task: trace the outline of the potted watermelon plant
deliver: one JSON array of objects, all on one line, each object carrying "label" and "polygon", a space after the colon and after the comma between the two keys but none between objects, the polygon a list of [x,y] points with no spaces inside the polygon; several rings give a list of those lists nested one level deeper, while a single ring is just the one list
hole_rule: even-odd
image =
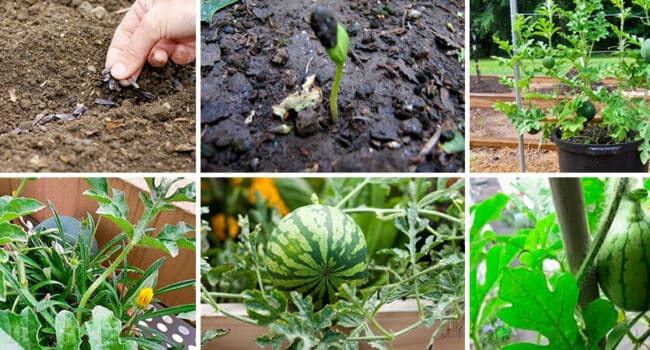
[{"label": "potted watermelon plant", "polygon": [[[289,348],[361,348],[393,346],[399,348],[409,344],[415,348],[464,349],[462,322],[464,315],[463,241],[464,185],[462,180],[435,179],[333,179],[299,179],[300,185],[279,184],[279,197],[289,209],[285,216],[279,215],[278,206],[266,207],[270,191],[258,192],[253,205],[239,214],[237,237],[206,247],[202,269],[202,320],[204,349],[250,349],[256,347]],[[227,203],[237,203],[232,198],[249,189],[229,189],[215,182],[217,192]],[[378,249],[371,234],[375,229],[388,240],[395,238],[392,246]],[[205,221],[201,234],[209,238],[215,226]],[[302,188],[303,198],[294,198],[296,191],[284,194],[282,188]],[[205,203],[209,208],[226,208],[219,204]],[[264,222],[270,212],[270,223]]]},{"label": "potted watermelon plant", "polygon": [[[510,42],[494,37],[500,48],[510,53],[510,57],[498,59],[511,67],[518,63],[522,75],[516,87],[522,92],[522,108],[518,108],[514,102],[498,102],[493,106],[508,117],[520,134],[543,132],[541,142],[551,139],[557,146],[560,168],[562,172],[647,172],[647,163],[650,156],[650,126],[648,119],[647,92],[639,93],[639,89],[646,91],[649,81],[646,72],[650,66],[650,42],[640,36],[626,32],[626,23],[639,13],[645,13],[646,17],[641,16],[642,23],[648,23],[650,6],[647,2],[634,2],[629,8],[622,2],[612,2],[619,13],[607,17],[600,0],[575,0],[571,8],[563,9],[552,0],[547,0],[530,16],[518,16],[514,24],[518,39],[516,47]],[[594,56],[595,46],[608,40],[616,40],[616,51],[609,59],[598,59]],[[534,76],[546,75],[553,79],[553,88],[545,91],[532,84]],[[503,82],[514,88],[514,78],[503,78]],[[617,81],[614,86],[603,84],[608,77]],[[533,99],[543,100],[548,108],[534,103]]]},{"label": "potted watermelon plant", "polygon": [[[135,349],[196,348],[194,340],[181,336],[180,328],[192,334],[191,325],[176,318],[188,316],[195,310],[192,287],[195,282],[193,271],[182,271],[177,262],[192,262],[194,244],[190,235],[194,228],[184,222],[194,220],[194,214],[180,209],[179,204],[194,201],[194,184],[171,179],[129,181],[118,179],[91,178],[85,179],[0,179],[0,193],[8,194],[0,197],[0,241],[4,247],[0,251],[0,327],[3,349]],[[169,215],[158,220],[164,210]],[[169,307],[161,307],[161,302],[170,303]]]}]

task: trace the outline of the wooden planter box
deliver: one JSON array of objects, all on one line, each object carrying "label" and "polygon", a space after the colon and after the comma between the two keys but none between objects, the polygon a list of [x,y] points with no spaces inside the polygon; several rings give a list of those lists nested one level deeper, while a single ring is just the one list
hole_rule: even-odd
[{"label": "wooden planter box", "polygon": [[[214,340],[202,346],[203,350],[250,350],[259,349],[254,340],[266,332],[266,328],[249,325],[229,318],[220,313],[216,313],[210,305],[204,304],[201,307],[201,324],[202,332],[215,329],[229,329],[230,333],[226,336]],[[400,330],[418,321],[417,308],[415,301],[397,301],[380,308],[377,321],[386,329],[394,331]],[[457,322],[451,322],[437,336],[434,344],[436,350],[460,350],[465,349],[464,342],[464,318]],[[397,338],[394,342],[394,350],[425,350],[432,334],[437,324],[432,328],[420,327],[408,333]],[[243,304],[219,304],[225,310],[238,315],[245,316],[246,312]],[[367,344],[361,343],[359,348],[364,350],[372,348]]]},{"label": "wooden planter box", "polygon": [[[100,247],[121,232],[120,227],[105,219],[100,221],[95,213],[98,207],[97,202],[81,194],[89,188],[84,179],[76,178],[42,178],[28,183],[20,196],[36,199],[46,204],[48,199],[53,202],[59,214],[80,218],[86,217],[89,212],[98,224],[96,238]],[[155,249],[140,247],[136,247],[128,256],[129,264],[143,268],[147,268],[156,260],[165,255],[167,259],[160,269],[159,274],[159,285],[164,286],[178,281],[196,278],[196,267],[195,252],[182,249],[178,255],[174,258]],[[145,181],[140,178],[110,178],[108,182],[110,187],[124,191],[126,203],[129,207],[129,220],[135,221],[140,217],[143,211],[143,204],[138,196],[139,192],[148,190]],[[151,226],[156,229],[154,236],[166,224],[175,224],[179,221],[183,221],[195,227],[195,207],[193,203],[179,203],[176,210],[161,213]],[[195,288],[185,288],[180,290],[161,295],[160,300],[168,306],[195,303]],[[0,195],[10,195],[19,185],[21,179],[0,179]],[[40,223],[53,215],[47,207],[30,216]]]}]

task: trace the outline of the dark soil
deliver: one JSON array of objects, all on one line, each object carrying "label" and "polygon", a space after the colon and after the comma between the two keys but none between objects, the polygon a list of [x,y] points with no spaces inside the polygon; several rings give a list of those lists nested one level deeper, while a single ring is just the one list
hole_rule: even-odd
[{"label": "dark soil", "polygon": [[[347,60],[338,100],[340,115],[336,125],[330,120],[329,99],[335,67],[310,29],[309,18],[315,3],[306,1],[275,1],[259,2],[243,1],[219,12],[214,16],[212,25],[202,23],[202,92],[201,96],[202,150],[202,170],[207,171],[437,171],[455,172],[464,170],[464,152],[447,153],[439,147],[458,133],[464,135],[464,70],[459,58],[464,40],[463,2],[456,0],[434,1],[395,0],[388,3],[366,0],[323,2],[348,31],[355,56]],[[322,90],[323,100],[314,112],[290,113],[287,123],[295,128],[286,135],[271,132],[281,124],[280,117],[272,115],[272,107],[300,88],[306,77],[316,73],[316,81]],[[252,115],[252,123],[244,123]]]},{"label": "dark soil", "polygon": [[[138,81],[141,90],[152,94],[148,96],[130,87],[114,94],[100,81],[106,52],[115,28],[132,2],[123,0],[98,0],[87,2],[76,0],[42,1],[30,0],[0,2],[0,116],[0,161],[4,172],[38,171],[55,172],[74,172],[195,171],[195,76],[193,64],[183,67],[170,65],[162,69],[145,68]],[[98,99],[111,99],[116,104],[112,107],[99,105],[94,102]],[[80,115],[69,116],[82,103],[88,110]],[[50,117],[65,114],[65,118]]]},{"label": "dark soil", "polygon": [[611,137],[612,133],[608,125],[604,125],[592,123],[587,123],[582,131],[577,135],[566,139],[566,141],[581,144],[589,144],[604,145],[625,143],[633,141],[635,138],[635,133],[630,133],[623,141],[618,141]]},{"label": "dark soil", "polygon": [[511,93],[512,91],[509,87],[500,83],[498,77],[490,76],[482,76],[479,82],[477,75],[470,75],[470,93]]}]

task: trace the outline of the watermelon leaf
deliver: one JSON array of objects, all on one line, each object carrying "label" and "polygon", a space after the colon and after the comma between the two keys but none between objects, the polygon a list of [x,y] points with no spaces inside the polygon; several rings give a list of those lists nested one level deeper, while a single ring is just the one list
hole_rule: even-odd
[{"label": "watermelon leaf", "polygon": [[71,350],[78,349],[81,344],[79,325],[72,312],[65,310],[58,313],[55,322],[57,345],[57,350]]},{"label": "watermelon leaf", "polygon": [[265,297],[260,290],[246,290],[243,294],[246,298],[244,302],[248,312],[248,316],[257,322],[259,326],[267,326],[281,317],[281,315],[287,311],[287,299],[283,294],[277,290],[273,290]]},{"label": "watermelon leaf", "polygon": [[272,323],[269,327],[271,333],[281,334],[292,344],[298,348],[305,349],[312,349],[317,348],[321,349],[340,348],[345,339],[344,335],[330,328],[334,320],[334,310],[329,304],[315,314],[311,296],[304,298],[297,292],[291,292],[291,296],[293,303],[298,307],[298,312],[294,313],[285,313],[280,321]]},{"label": "watermelon leaf", "polygon": [[[85,191],[83,194],[98,201],[100,206],[96,213],[103,216],[119,226],[127,235],[129,239],[133,239],[134,228],[127,218],[129,211],[128,205],[126,204],[124,191],[113,189],[113,195],[112,199],[108,193],[108,185],[106,179],[86,179],[87,183],[91,186],[91,189]],[[139,240],[140,236],[135,241]]]},{"label": "watermelon leaf", "polygon": [[203,345],[212,340],[217,338],[222,337],[228,334],[230,330],[228,329],[218,329],[214,330],[209,330],[205,331],[201,337],[201,345]]},{"label": "watermelon leaf", "polygon": [[530,344],[512,344],[503,349],[542,348],[565,349],[584,349],[584,346],[578,335],[578,326],[573,314],[577,304],[579,291],[575,279],[571,274],[565,273],[559,274],[553,290],[549,291],[547,279],[542,271],[534,271],[523,268],[505,269],[501,281],[498,296],[503,300],[510,303],[511,307],[505,307],[498,312],[499,317],[505,322],[516,328],[536,331],[547,338],[549,342],[549,347],[534,346]]},{"label": "watermelon leaf", "polygon": [[20,226],[5,222],[0,224],[0,245],[2,245],[13,242],[20,242],[27,243],[27,235]]},{"label": "watermelon leaf", "polygon": [[295,292],[291,292],[291,296],[293,303],[297,306],[299,311],[296,314],[297,317],[312,329],[317,330],[323,329],[331,326],[334,318],[334,311],[330,305],[327,305],[315,314],[314,313],[314,306],[311,300],[311,295],[304,298],[298,293],[294,291]]},{"label": "watermelon leaf", "polygon": [[239,1],[240,0],[203,0],[201,4],[201,21],[212,23],[212,18],[214,14],[218,11]]},{"label": "watermelon leaf", "polygon": [[598,344],[601,340],[616,324],[618,315],[613,304],[609,301],[604,299],[597,299],[589,304],[584,310],[582,315],[585,322],[585,332],[592,347],[599,348]]},{"label": "watermelon leaf", "polygon": [[43,204],[37,200],[25,198],[15,198],[11,196],[2,196],[0,199],[0,223],[5,223],[14,219],[34,213],[44,208]]},{"label": "watermelon leaf", "polygon": [[180,222],[176,225],[165,224],[160,233],[157,237],[145,236],[144,235],[137,245],[156,248],[174,257],[177,256],[179,252],[179,248],[184,248],[194,250],[195,246],[193,239],[189,239],[185,237],[187,234],[195,231],[193,227],[183,222]]},{"label": "watermelon leaf", "polygon": [[92,311],[92,320],[85,323],[91,350],[137,350],[138,348],[137,343],[133,341],[127,341],[123,343],[120,339],[121,321],[114,316],[113,312],[101,306],[96,306]]},{"label": "watermelon leaf", "polygon": [[31,308],[27,307],[19,315],[7,310],[0,310],[0,343],[4,348],[26,350],[40,350],[41,348],[38,342],[38,334],[41,326],[35,313]]}]

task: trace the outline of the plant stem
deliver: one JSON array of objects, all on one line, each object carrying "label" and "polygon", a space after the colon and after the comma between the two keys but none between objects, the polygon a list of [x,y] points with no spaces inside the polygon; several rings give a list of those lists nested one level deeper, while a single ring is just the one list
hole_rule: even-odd
[{"label": "plant stem", "polygon": [[209,292],[208,290],[207,294],[211,297],[227,298],[236,299],[242,299],[246,298],[244,296],[240,294],[231,293],[213,292]]},{"label": "plant stem", "polygon": [[[84,311],[83,309],[92,295],[101,284],[109,277],[128,255],[135,246],[136,242],[134,240],[130,240],[118,257],[113,262],[91,285],[82,296],[79,304],[77,316],[77,321],[81,324],[81,317]],[[133,237],[142,237],[145,233],[148,223],[154,219],[159,209],[160,203],[154,202],[149,210],[145,211],[142,217],[134,229]]]},{"label": "plant stem", "polygon": [[334,123],[336,124],[338,120],[338,108],[337,104],[338,92],[341,81],[343,70],[343,64],[337,64],[335,78],[332,89],[330,97],[330,110]]},{"label": "plant stem", "polygon": [[416,279],[421,276],[439,269],[444,268],[451,264],[443,264],[439,262],[438,264],[429,267],[425,269],[420,271],[416,274],[394,283],[378,286],[372,286],[367,288],[370,289],[389,288],[393,287],[398,286],[406,282],[410,282],[412,280]]},{"label": "plant stem", "polygon": [[94,292],[119,265],[130,252],[134,246],[130,241],[127,245],[117,258],[100,276],[99,278],[95,280],[82,296],[78,309],[77,317],[77,321],[81,324],[81,317],[84,311],[83,309]]},{"label": "plant stem", "polygon": [[[383,215],[399,214],[401,216],[405,215],[405,210],[398,208],[380,208],[361,207],[357,208],[342,209],[343,212],[348,214],[353,213],[374,213],[378,216]],[[423,209],[417,209],[418,213],[425,215],[436,216],[450,221],[456,223],[461,224],[463,223],[461,219],[455,217],[439,211]],[[340,204],[336,206],[338,208]],[[347,201],[347,195],[346,198]]]},{"label": "plant stem", "polygon": [[213,307],[216,312],[220,312],[226,316],[245,323],[253,325],[257,325],[257,322],[249,318],[233,314],[222,309],[219,306],[210,296],[210,292],[201,283],[202,299],[206,301]]},{"label": "plant stem", "polygon": [[363,189],[363,187],[367,185],[370,181],[370,178],[366,178],[360,183],[342,199],[335,207],[335,208],[340,209],[341,206],[351,198],[354,196]]},{"label": "plant stem", "polygon": [[20,183],[18,187],[13,193],[13,198],[17,198],[22,192],[24,189],[26,185],[30,180],[29,178],[23,178]]},{"label": "plant stem", "polygon": [[604,218],[600,225],[599,225],[595,240],[593,242],[589,251],[576,276],[579,285],[581,285],[593,263],[600,248],[606,237],[607,232],[608,232],[613,221],[625,192],[629,184],[629,178],[619,178],[614,186],[614,194],[611,202],[604,212]]}]

